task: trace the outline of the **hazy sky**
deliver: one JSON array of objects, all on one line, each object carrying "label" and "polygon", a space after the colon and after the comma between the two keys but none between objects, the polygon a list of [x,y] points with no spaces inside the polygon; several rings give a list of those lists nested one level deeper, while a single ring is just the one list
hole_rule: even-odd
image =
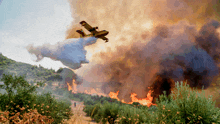
[{"label": "hazy sky", "polygon": [[35,46],[40,46],[46,43],[54,44],[65,39],[65,34],[68,25],[70,25],[73,19],[71,16],[69,4],[66,0],[0,0],[0,52],[7,57],[16,61],[23,62],[31,64],[41,64],[43,67],[57,69],[63,66],[61,62],[56,61],[56,62],[48,58],[44,58],[41,62],[34,62],[34,57],[29,54],[25,48],[27,45],[32,44]]}]

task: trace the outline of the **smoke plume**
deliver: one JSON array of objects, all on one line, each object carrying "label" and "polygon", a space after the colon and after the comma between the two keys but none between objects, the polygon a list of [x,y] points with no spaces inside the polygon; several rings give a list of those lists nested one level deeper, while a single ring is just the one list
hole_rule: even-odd
[{"label": "smoke plume", "polygon": [[[101,89],[106,93],[119,91],[118,97],[125,100],[126,102],[130,102],[130,93],[136,93],[138,98],[145,98],[149,90],[148,87],[154,91],[152,95],[154,98],[154,103],[156,98],[165,91],[169,94],[171,93],[171,89],[175,86],[174,82],[183,80],[187,80],[187,81],[191,87],[195,87],[201,89],[202,87],[205,89],[209,87],[211,83],[216,81],[216,77],[219,75],[218,58],[219,52],[218,47],[220,39],[219,35],[216,31],[218,27],[219,22],[213,20],[208,22],[198,32],[195,26],[182,22],[173,25],[161,26],[155,27],[154,34],[150,40],[146,43],[135,42],[129,45],[118,46],[115,51],[102,52],[93,56],[103,61],[92,65],[83,71],[83,75],[85,79],[90,79],[88,77],[92,77],[94,82],[94,77],[98,81],[103,81]],[[206,37],[200,32],[207,32]],[[205,46],[208,44],[215,44],[213,45]]]},{"label": "smoke plume", "polygon": [[41,60],[45,57],[48,57],[54,60],[58,60],[62,62],[64,65],[69,67],[73,69],[77,69],[81,67],[81,64],[90,62],[86,59],[86,56],[85,56],[87,52],[84,48],[84,47],[95,43],[96,42],[96,38],[92,37],[88,38],[69,39],[62,42],[59,42],[56,44],[55,45],[45,44],[42,46],[37,47],[33,47],[32,45],[27,46],[27,51],[28,49],[29,53],[36,55],[37,59],[36,61],[40,61]]},{"label": "smoke plume", "polygon": [[181,20],[185,20],[200,27],[205,23],[207,19],[211,18],[220,20],[219,15],[220,15],[219,11],[219,7],[220,4],[218,0],[203,0],[199,1],[183,0],[126,0],[110,0],[112,1],[104,0],[85,0],[81,1],[75,0],[69,0],[72,12],[72,16],[75,20],[72,22],[72,26],[67,32],[67,37],[65,38],[70,38],[75,37],[75,29],[79,27],[78,23],[83,20],[87,21],[91,25],[97,26],[101,29],[106,29],[111,33],[107,36],[115,42],[116,39],[121,39],[116,42],[121,42],[126,40],[127,43],[129,41],[125,39],[130,39],[145,33],[148,28],[151,27],[148,22],[152,22],[154,26],[161,24],[172,24],[176,23]]},{"label": "smoke plume", "polygon": [[[154,101],[161,94],[165,91],[170,94],[175,81],[187,80],[191,87],[203,88],[208,88],[216,79],[219,74],[219,31],[219,14],[217,9],[212,7],[217,4],[217,0],[203,0],[199,1],[179,0],[103,0],[69,0],[73,19],[72,26],[68,29],[66,39],[73,38],[78,36],[75,30],[79,28],[79,22],[84,20],[92,26],[97,26],[101,29],[109,31],[108,37],[110,41],[104,46],[98,42],[85,48],[89,51],[93,51],[93,55],[88,65],[80,68],[81,63],[85,62],[85,52],[79,52],[83,54],[75,54],[70,50],[63,49],[65,53],[59,48],[61,52],[52,52],[49,46],[45,46],[36,48],[31,47],[35,55],[49,56],[53,58],[61,60],[64,64],[72,68],[78,68],[77,73],[89,82],[103,82],[99,88],[105,93],[120,91],[118,97],[126,102],[130,102],[130,93],[136,93],[138,98],[145,98],[150,88],[153,92]],[[82,55],[81,59],[74,60],[69,58],[73,55]],[[106,51],[99,51],[103,46]],[[97,86],[96,83],[88,85]],[[83,50],[83,46],[78,49]]]}]

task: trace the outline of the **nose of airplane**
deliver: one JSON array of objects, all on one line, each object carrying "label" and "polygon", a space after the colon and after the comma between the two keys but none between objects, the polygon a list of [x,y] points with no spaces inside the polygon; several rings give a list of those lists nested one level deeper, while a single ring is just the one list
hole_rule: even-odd
[{"label": "nose of airplane", "polygon": [[106,36],[109,32],[107,31],[105,31]]}]

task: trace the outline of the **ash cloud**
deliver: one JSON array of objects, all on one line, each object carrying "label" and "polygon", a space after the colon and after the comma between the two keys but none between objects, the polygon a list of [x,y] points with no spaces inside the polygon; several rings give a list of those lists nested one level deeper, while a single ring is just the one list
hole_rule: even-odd
[{"label": "ash cloud", "polygon": [[87,51],[83,48],[86,46],[88,46],[95,43],[97,39],[93,37],[89,37],[91,38],[77,38],[68,39],[62,42],[58,42],[58,43],[54,45],[48,44],[44,44],[43,46],[35,47],[32,45],[27,46],[27,49],[30,54],[32,54],[36,55],[37,59],[36,61],[40,61],[41,60],[45,57],[48,57],[54,60],[58,60],[62,62],[64,65],[69,67],[73,69],[77,69],[81,67],[81,64],[90,62],[86,59],[86,55]]}]

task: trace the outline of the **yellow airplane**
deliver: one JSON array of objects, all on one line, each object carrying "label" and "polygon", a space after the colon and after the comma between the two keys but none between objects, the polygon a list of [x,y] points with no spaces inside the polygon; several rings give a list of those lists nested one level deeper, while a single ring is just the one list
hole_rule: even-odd
[{"label": "yellow airplane", "polygon": [[108,42],[108,38],[105,37],[109,32],[105,30],[99,31],[97,31],[95,30],[99,28],[97,27],[91,27],[87,22],[83,21],[82,21],[79,23],[90,32],[92,33],[87,35],[86,35],[82,29],[80,30],[76,30],[76,33],[77,31],[80,35],[80,37],[85,37],[92,36],[97,38],[101,38],[102,39],[106,41],[104,42]]}]

